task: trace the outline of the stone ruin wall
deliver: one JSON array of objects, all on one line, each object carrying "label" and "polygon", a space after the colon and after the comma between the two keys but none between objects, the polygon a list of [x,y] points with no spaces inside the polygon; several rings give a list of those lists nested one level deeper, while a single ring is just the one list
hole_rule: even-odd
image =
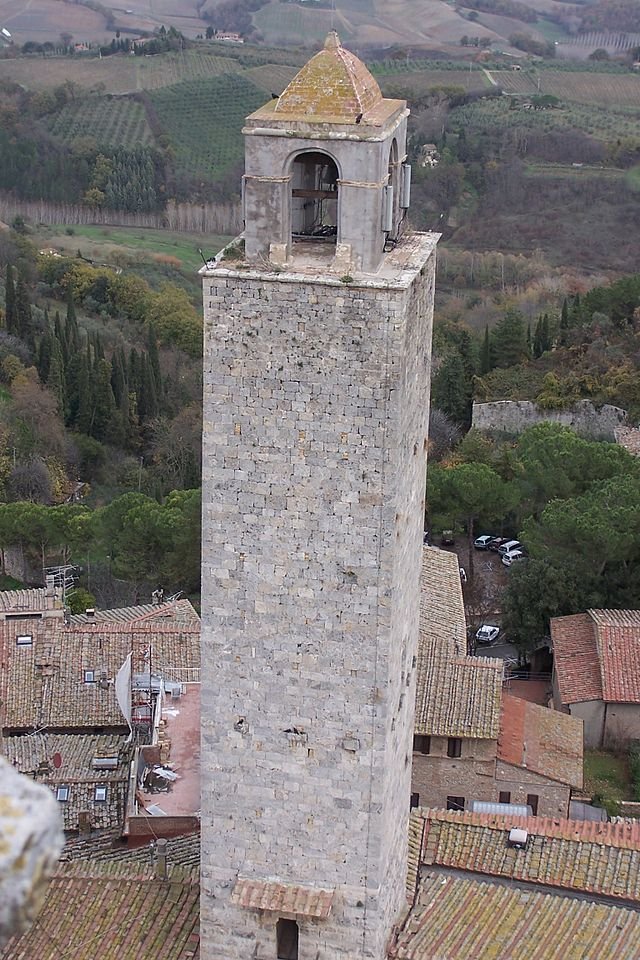
[{"label": "stone ruin wall", "polygon": [[556,422],[569,427],[589,439],[615,441],[615,431],[626,419],[626,410],[608,404],[598,408],[590,401],[582,400],[576,402],[571,408],[548,410],[540,408],[532,401],[499,401],[473,404],[472,427],[494,433],[519,434],[529,427],[542,422]]}]

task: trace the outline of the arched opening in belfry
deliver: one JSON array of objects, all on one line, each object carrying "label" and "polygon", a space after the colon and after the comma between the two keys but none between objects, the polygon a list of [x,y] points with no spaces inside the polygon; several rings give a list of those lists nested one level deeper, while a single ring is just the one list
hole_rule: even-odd
[{"label": "arched opening in belfry", "polygon": [[398,229],[400,218],[400,163],[398,153],[398,145],[395,137],[391,144],[388,163],[388,176],[385,200],[385,211],[383,215],[383,220],[386,214],[386,221],[383,225],[385,229],[385,233],[388,240],[397,240]]},{"label": "arched opening in belfry", "polygon": [[338,183],[339,175],[336,163],[330,156],[318,151],[310,151],[299,155],[295,158],[292,167],[291,192],[291,232],[293,241],[313,240],[336,244],[338,231]]}]

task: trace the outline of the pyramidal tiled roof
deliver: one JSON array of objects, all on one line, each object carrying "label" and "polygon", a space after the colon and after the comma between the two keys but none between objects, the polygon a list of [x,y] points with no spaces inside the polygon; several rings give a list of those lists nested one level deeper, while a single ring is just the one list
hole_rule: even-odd
[{"label": "pyramidal tiled roof", "polygon": [[356,57],[341,46],[338,34],[332,31],[328,35],[323,49],[309,60],[289,84],[279,98],[275,107],[275,116],[285,119],[326,119],[333,122],[356,123],[372,109],[382,102],[383,97],[378,84],[364,64]]}]

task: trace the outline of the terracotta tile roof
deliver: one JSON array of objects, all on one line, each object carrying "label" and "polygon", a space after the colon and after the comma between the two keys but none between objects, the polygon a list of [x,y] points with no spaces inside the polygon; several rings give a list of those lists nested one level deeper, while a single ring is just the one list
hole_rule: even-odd
[{"label": "terracotta tile roof", "polygon": [[606,702],[629,703],[640,703],[640,610],[589,610],[586,614],[552,619],[551,628],[555,667],[561,699],[564,704],[601,699]]},{"label": "terracotta tile roof", "polygon": [[156,879],[153,865],[76,861],[60,866],[50,883],[43,907],[30,930],[20,937],[12,939],[0,953],[0,960],[83,960],[199,960],[199,888],[197,870],[169,865],[167,880]]},{"label": "terracotta tile roof", "polygon": [[[76,835],[68,838],[60,858],[64,862],[75,860],[88,860],[92,862],[107,860],[111,862],[122,861],[133,864],[137,862],[148,865],[155,862],[155,840],[138,847],[129,847],[123,840],[120,830],[110,829],[93,832],[90,836]],[[171,838],[167,842],[167,864],[198,868],[200,863],[200,832]]]},{"label": "terracotta tile roof", "polygon": [[409,817],[408,834],[408,860],[406,882],[407,896],[411,900],[416,889],[422,859],[423,835],[428,824],[422,811],[418,810],[412,810]]},{"label": "terracotta tile roof", "polygon": [[620,907],[563,896],[545,894],[497,883],[450,877],[434,871],[421,878],[419,895],[396,945],[388,955],[396,960],[524,960],[591,960],[638,960],[640,939],[640,916],[637,912]]},{"label": "terracotta tile roof", "polygon": [[102,610],[96,610],[94,615],[82,614],[75,614],[70,617],[70,624],[73,625],[111,622],[134,623],[143,622],[174,623],[178,624],[199,623],[199,617],[189,600],[184,599],[159,605],[155,604],[144,604],[121,608]]},{"label": "terracotta tile roof", "polygon": [[[0,739],[0,753],[20,771],[54,790],[63,785],[69,788],[68,799],[60,804],[65,830],[77,830],[80,811],[88,812],[93,829],[104,829],[123,823],[129,770],[129,754],[123,736],[111,735],[66,734],[62,735],[39,733],[8,737]],[[94,768],[93,760],[102,757],[117,757],[118,767],[108,770]],[[104,801],[95,799],[95,789],[99,784],[107,787]],[[54,765],[53,758],[58,753],[60,758],[59,768]]]},{"label": "terracotta tile roof", "polygon": [[424,546],[423,550],[421,578],[420,629],[421,636],[436,643],[440,652],[450,655],[467,653],[466,622],[458,558],[453,554],[438,548]]},{"label": "terracotta tile roof", "polygon": [[[61,620],[45,619],[33,621],[0,622],[0,725],[8,731],[46,727],[64,728],[125,726],[126,722],[117,703],[113,683],[102,689],[98,683],[85,683],[85,671],[93,671],[97,679],[104,672],[108,679],[114,677],[134,644],[152,647],[152,671],[163,673],[167,678],[182,681],[199,679],[200,656],[200,634],[198,622],[181,625],[147,622],[135,623],[107,622],[66,626]],[[16,646],[16,635],[26,632],[33,637],[29,646]]]},{"label": "terracotta tile roof", "polygon": [[603,699],[608,702],[623,702],[640,703],[640,610],[589,610],[588,612],[594,625],[599,658],[602,683]]},{"label": "terracotta tile roof", "polygon": [[422,735],[482,739],[497,739],[499,731],[501,694],[503,670],[502,661],[468,656],[448,658],[431,654],[427,646],[421,643],[418,656],[417,676],[415,732]]},{"label": "terracotta tile roof", "polygon": [[329,890],[282,883],[277,881],[262,881],[254,879],[238,877],[231,895],[231,901],[238,906],[250,909],[256,909],[325,919],[330,913],[333,897],[333,891]]},{"label": "terracotta tile roof", "polygon": [[[594,895],[603,895],[640,903],[640,823],[618,824],[539,818],[525,818],[502,815],[476,814],[437,810],[421,810],[413,814],[413,819],[423,818],[424,828],[420,859],[423,864],[480,873],[577,891]],[[508,832],[513,826],[528,830],[529,837],[526,849],[518,852],[506,846]],[[413,830],[416,835],[420,827],[414,823]]]},{"label": "terracotta tile roof", "polygon": [[30,588],[21,590],[0,591],[0,612],[5,614],[26,613],[40,613],[57,608],[62,609],[61,601],[48,594],[46,588]]},{"label": "terracotta tile roof", "polygon": [[583,721],[567,715],[503,693],[497,756],[503,762],[527,769],[578,789],[583,786]]},{"label": "terracotta tile roof", "polygon": [[551,634],[554,658],[554,669],[557,677],[560,696],[562,704],[570,704],[583,701],[597,700],[603,698],[597,647],[593,622],[587,613],[551,619]]},{"label": "terracotta tile roof", "polygon": [[502,677],[502,660],[466,656],[466,624],[458,561],[455,555],[437,548],[424,547],[421,580],[420,632],[417,659],[417,674],[415,730],[417,734],[487,739],[497,739],[499,729]]}]

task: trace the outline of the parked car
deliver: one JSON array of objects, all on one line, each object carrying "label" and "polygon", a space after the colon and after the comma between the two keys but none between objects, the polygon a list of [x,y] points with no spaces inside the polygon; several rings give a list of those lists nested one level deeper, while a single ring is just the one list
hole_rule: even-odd
[{"label": "parked car", "polygon": [[500,628],[494,625],[484,624],[478,629],[475,635],[476,643],[480,645],[488,645],[494,642],[497,638],[500,632]]},{"label": "parked car", "polygon": [[507,553],[502,556],[502,562],[506,567],[510,567],[514,563],[523,560],[528,559],[522,550],[517,549],[511,551]]},{"label": "parked car", "polygon": [[479,550],[486,550],[489,548],[489,544],[494,538],[490,535],[482,535],[474,540],[474,547]]},{"label": "parked car", "polygon": [[489,541],[488,548],[490,551],[497,552],[502,544],[507,543],[511,538],[499,537],[494,537]]},{"label": "parked car", "polygon": [[522,548],[522,544],[517,540],[509,540],[501,544],[498,550],[499,556],[503,556],[506,554]]}]

